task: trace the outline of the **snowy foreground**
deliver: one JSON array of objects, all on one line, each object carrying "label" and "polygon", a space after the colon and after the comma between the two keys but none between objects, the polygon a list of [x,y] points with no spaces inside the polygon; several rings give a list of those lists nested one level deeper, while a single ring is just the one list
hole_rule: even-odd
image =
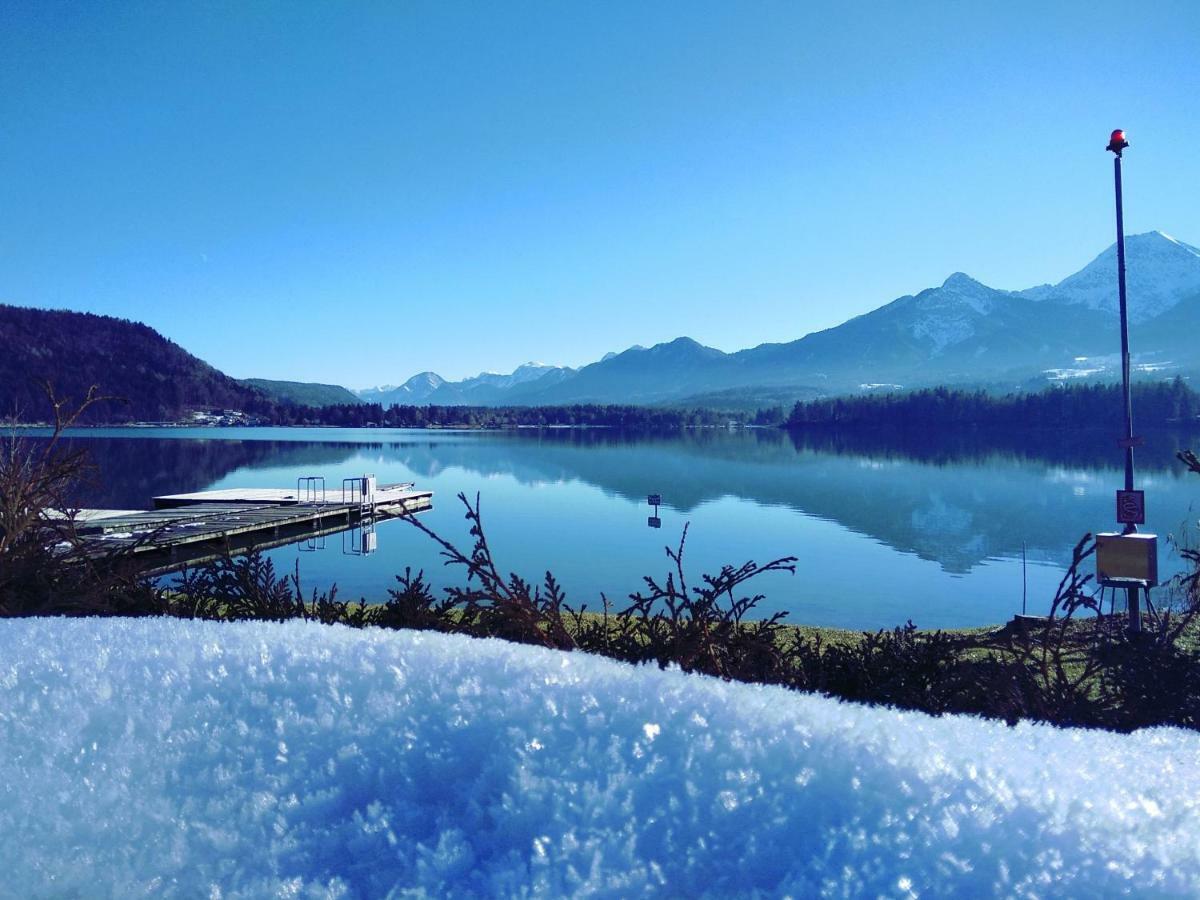
[{"label": "snowy foreground", "polygon": [[907,714],[492,641],[317,626],[108,619],[0,622],[0,891],[4,896],[121,897],[559,895],[963,895],[1200,895],[1200,735],[1164,729],[1123,736]]}]

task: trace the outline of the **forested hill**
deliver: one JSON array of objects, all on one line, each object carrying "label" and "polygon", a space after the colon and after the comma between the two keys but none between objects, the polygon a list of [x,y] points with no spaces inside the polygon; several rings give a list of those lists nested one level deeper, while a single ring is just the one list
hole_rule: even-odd
[{"label": "forested hill", "polygon": [[85,421],[104,422],[181,420],[193,410],[219,408],[265,414],[275,405],[259,391],[243,385],[194,356],[144,324],[111,317],[77,312],[45,310],[0,305],[0,417],[16,416],[23,421],[44,421],[52,416],[41,382],[51,383],[56,395],[78,403],[95,384],[102,394],[126,399],[92,407]]},{"label": "forested hill", "polygon": [[241,384],[260,391],[269,397],[281,403],[301,406],[324,407],[345,404],[353,405],[365,402],[347,389],[339,385],[285,381],[256,378],[240,379]]},{"label": "forested hill", "polygon": [[[938,388],[898,394],[852,396],[796,403],[786,421],[786,426],[793,429],[833,426],[843,428],[881,427],[908,430],[947,426],[995,427],[1017,430],[1033,428],[1117,428],[1124,422],[1121,385],[1078,385],[1046,389],[1037,393],[1021,393],[997,396],[981,392]],[[1177,377],[1171,382],[1136,383],[1131,387],[1135,428],[1200,423],[1200,396]]]}]

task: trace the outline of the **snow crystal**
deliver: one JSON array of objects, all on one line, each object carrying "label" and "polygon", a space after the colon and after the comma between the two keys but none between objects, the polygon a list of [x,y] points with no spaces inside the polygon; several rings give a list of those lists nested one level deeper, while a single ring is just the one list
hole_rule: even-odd
[{"label": "snow crystal", "polygon": [[231,624],[157,620],[40,620],[0,624],[0,869],[5,896],[295,897],[650,895],[1020,896],[1200,893],[1200,735],[1163,728],[1125,736],[899,712],[492,641],[409,632],[359,631],[306,624]]}]

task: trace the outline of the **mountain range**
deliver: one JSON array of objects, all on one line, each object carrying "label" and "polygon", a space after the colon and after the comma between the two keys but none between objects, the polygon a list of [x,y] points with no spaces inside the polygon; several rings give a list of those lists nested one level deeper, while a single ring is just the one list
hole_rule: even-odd
[{"label": "mountain range", "polygon": [[[283,406],[327,406],[356,403],[420,405],[530,406],[584,403],[701,406],[719,409],[753,409],[824,396],[947,384],[1009,391],[1071,380],[1111,381],[1120,379],[1115,247],[1110,247],[1078,272],[1057,283],[1012,292],[989,287],[960,272],[951,275],[941,285],[898,299],[838,326],[793,340],[727,353],[684,337],[649,347],[635,346],[577,369],[530,362],[507,374],[487,373],[452,383],[432,372],[421,372],[403,382],[353,393],[337,385],[230,378],[145,325],[108,316],[0,305],[0,416],[44,416],[49,406],[38,384],[52,382],[59,397],[82,398],[91,384],[126,401],[93,409],[94,420],[183,420],[199,409],[232,409],[263,416]],[[1157,231],[1127,238],[1128,295],[1135,374],[1146,378],[1200,375],[1200,250]]]},{"label": "mountain range", "polygon": [[513,388],[537,382],[540,387],[548,387],[574,375],[576,370],[529,361],[508,374],[484,372],[474,377],[457,382],[448,382],[436,373],[427,371],[416,374],[399,386],[387,385],[360,390],[354,393],[364,402],[380,403],[385,406],[398,405],[469,405],[486,406],[507,403]]},{"label": "mountain range", "polygon": [[[577,369],[529,363],[509,375],[485,374],[451,383],[432,372],[421,372],[400,385],[355,392],[369,402],[452,405],[550,405],[580,403],[751,405],[881,388],[894,389],[946,384],[1015,389],[1072,379],[1108,380],[1120,376],[1115,243],[1078,272],[1058,282],[1016,291],[993,289],[960,272],[952,274],[939,286],[902,297],[833,328],[784,343],[769,343],[730,354],[683,337],[647,348],[636,346]],[[1200,370],[1200,251],[1159,231],[1126,237],[1126,264],[1135,371],[1144,374],[1191,374]]]}]

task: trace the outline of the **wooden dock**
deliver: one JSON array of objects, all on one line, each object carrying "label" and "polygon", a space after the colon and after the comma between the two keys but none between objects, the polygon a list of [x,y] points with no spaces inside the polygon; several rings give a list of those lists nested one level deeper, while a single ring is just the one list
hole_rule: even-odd
[{"label": "wooden dock", "polygon": [[[233,488],[153,497],[153,503],[156,509],[164,509],[213,504],[236,504],[297,505],[303,503],[319,505],[353,505],[362,501],[362,495],[357,487],[351,491],[299,487],[295,490],[275,488]],[[432,496],[431,492],[415,491],[412,483],[378,486],[372,495],[376,507],[385,510],[406,502],[416,495]],[[359,482],[360,478],[347,481]]]},{"label": "wooden dock", "polygon": [[227,552],[237,553],[270,548],[373,524],[377,520],[424,511],[432,507],[432,492],[415,490],[411,484],[378,486],[366,499],[359,493],[292,491],[284,489],[228,489],[153,497],[155,510],[81,510],[76,517],[76,530],[91,553],[98,557],[119,550],[144,564],[147,574],[160,574],[214,559]]}]

